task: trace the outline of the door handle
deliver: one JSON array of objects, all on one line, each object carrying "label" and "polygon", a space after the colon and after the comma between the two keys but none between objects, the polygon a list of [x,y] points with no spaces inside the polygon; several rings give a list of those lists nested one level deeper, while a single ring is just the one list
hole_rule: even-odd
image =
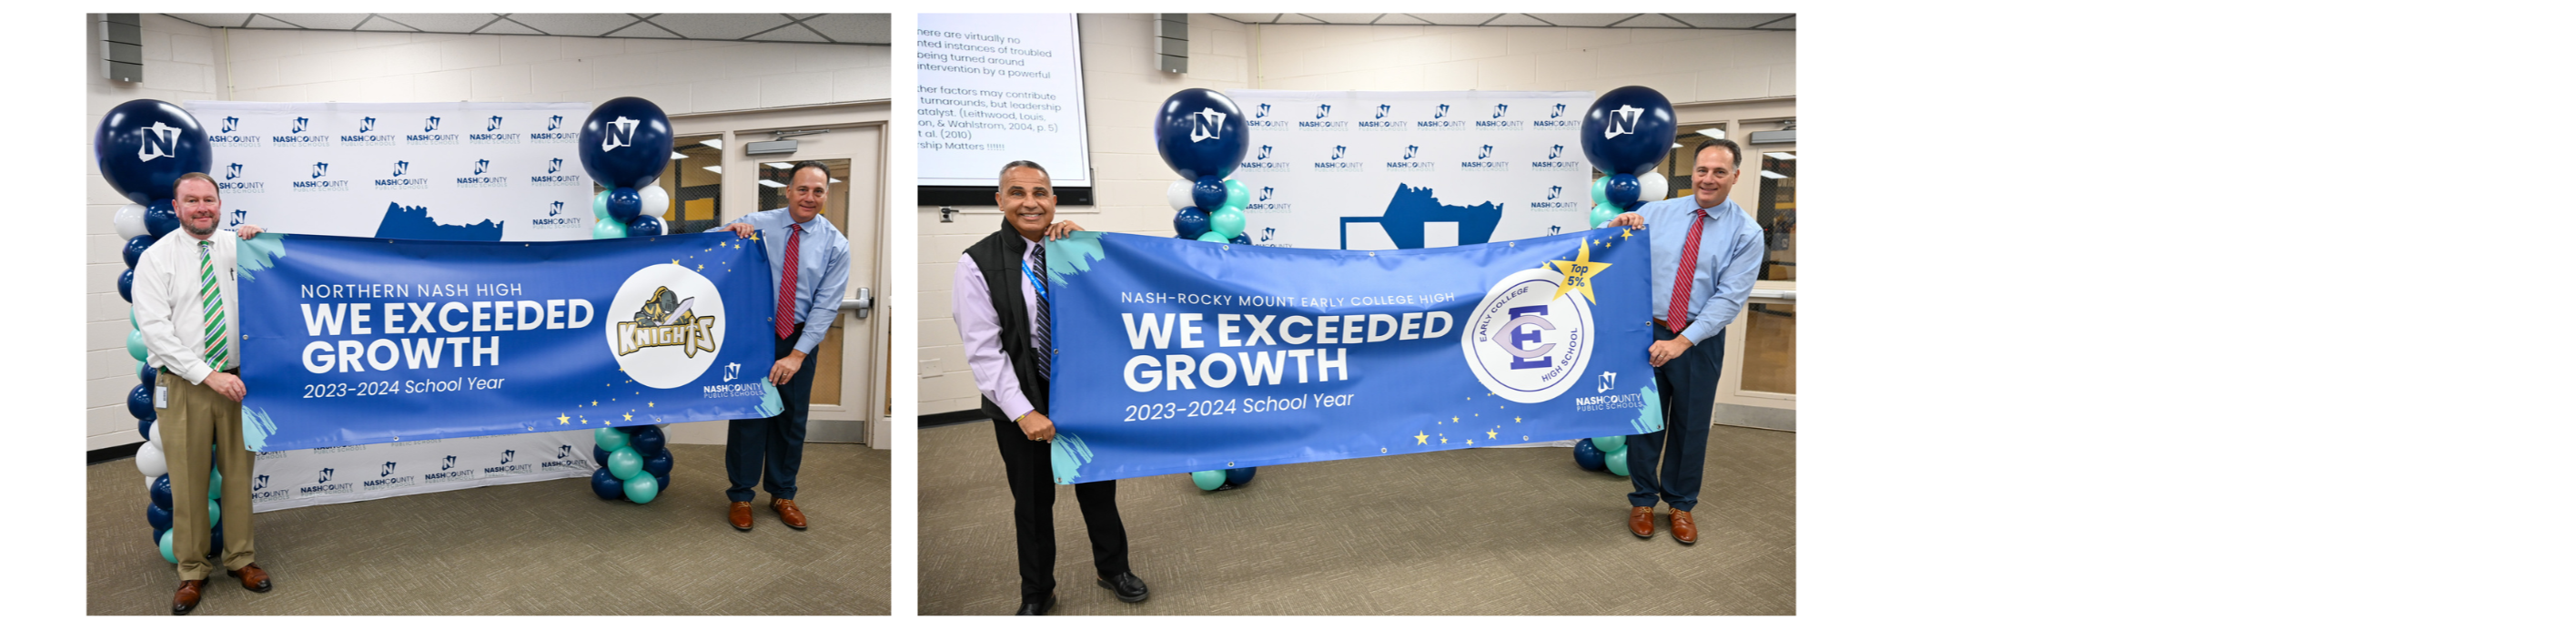
[{"label": "door handle", "polygon": [[856,310],[856,317],[862,319],[867,318],[874,305],[870,287],[859,287],[855,298],[846,299],[841,302],[840,309],[845,310]]}]

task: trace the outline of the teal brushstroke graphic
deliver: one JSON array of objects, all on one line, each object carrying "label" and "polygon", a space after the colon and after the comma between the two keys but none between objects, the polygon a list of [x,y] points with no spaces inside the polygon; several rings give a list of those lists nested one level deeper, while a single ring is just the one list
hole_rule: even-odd
[{"label": "teal brushstroke graphic", "polygon": [[1066,277],[1088,271],[1092,260],[1106,260],[1105,251],[1099,240],[1102,233],[1084,231],[1072,233],[1061,239],[1050,241],[1045,247],[1049,248],[1048,257],[1048,271],[1051,283],[1060,285],[1066,282]]},{"label": "teal brushstroke graphic", "polygon": [[1662,431],[1664,427],[1664,416],[1661,409],[1659,397],[1652,386],[1648,385],[1640,389],[1644,405],[1640,410],[1640,417],[1630,420],[1635,435]]},{"label": "teal brushstroke graphic", "polygon": [[1058,433],[1051,442],[1051,461],[1056,484],[1076,484],[1079,480],[1080,475],[1079,468],[1093,460],[1094,454],[1080,437],[1070,434]]},{"label": "teal brushstroke graphic", "polygon": [[244,406],[242,412],[242,424],[244,432],[244,443],[247,450],[254,451],[266,451],[266,439],[277,431],[276,425],[264,411]]},{"label": "teal brushstroke graphic", "polygon": [[264,232],[251,239],[242,240],[237,250],[238,275],[243,279],[253,279],[255,271],[265,270],[276,266],[274,259],[285,257],[286,251],[284,242],[285,236],[274,232]]},{"label": "teal brushstroke graphic", "polygon": [[764,380],[762,384],[764,388],[762,399],[758,412],[763,418],[775,416],[784,411],[783,401],[776,386]]}]

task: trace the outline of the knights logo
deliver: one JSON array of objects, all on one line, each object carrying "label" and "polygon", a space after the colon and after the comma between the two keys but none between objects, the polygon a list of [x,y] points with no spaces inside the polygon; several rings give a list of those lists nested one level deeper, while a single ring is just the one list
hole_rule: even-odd
[{"label": "knights logo", "polygon": [[681,298],[666,286],[657,288],[650,298],[644,302],[631,321],[617,322],[618,355],[625,356],[647,348],[670,346],[680,346],[684,356],[694,358],[697,352],[716,352],[713,328],[717,316],[697,316],[693,310],[695,298]]}]

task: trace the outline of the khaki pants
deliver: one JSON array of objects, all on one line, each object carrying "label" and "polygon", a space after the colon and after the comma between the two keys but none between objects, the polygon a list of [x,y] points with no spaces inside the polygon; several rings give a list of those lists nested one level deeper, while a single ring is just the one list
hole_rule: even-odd
[{"label": "khaki pants", "polygon": [[172,490],[173,548],[181,580],[206,580],[213,570],[204,557],[212,541],[207,504],[209,469],[220,470],[225,483],[220,504],[226,538],[222,557],[224,568],[235,571],[254,562],[252,503],[255,453],[245,450],[240,405],[205,385],[190,383],[176,374],[163,371],[158,383],[167,389],[167,407],[157,410]]}]

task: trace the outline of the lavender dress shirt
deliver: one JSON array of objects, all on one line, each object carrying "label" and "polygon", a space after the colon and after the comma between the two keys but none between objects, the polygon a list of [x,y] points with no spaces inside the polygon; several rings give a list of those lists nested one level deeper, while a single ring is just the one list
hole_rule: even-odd
[{"label": "lavender dress shirt", "polygon": [[[1011,361],[1001,350],[999,317],[991,303],[990,292],[979,266],[969,256],[960,255],[954,276],[952,298],[952,318],[958,327],[978,389],[984,397],[996,403],[1008,418],[1016,419],[1035,409],[1022,392]],[[1022,281],[1019,285],[1022,302],[1028,306],[1031,330],[1037,329],[1036,290],[1030,283]],[[1023,237],[1025,248],[1022,265],[1031,263],[1040,245]]]}]

